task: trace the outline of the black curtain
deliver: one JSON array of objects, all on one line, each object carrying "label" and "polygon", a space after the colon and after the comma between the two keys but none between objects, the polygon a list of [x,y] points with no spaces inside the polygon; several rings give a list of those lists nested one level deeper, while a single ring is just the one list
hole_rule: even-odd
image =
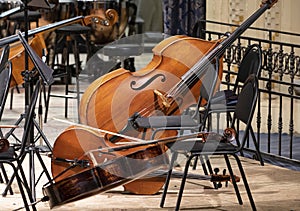
[{"label": "black curtain", "polygon": [[177,35],[200,36],[201,38],[201,32],[200,34],[201,29],[205,28],[205,24],[200,24],[200,20],[206,20],[206,0],[163,0],[164,27],[164,33],[171,35]]}]

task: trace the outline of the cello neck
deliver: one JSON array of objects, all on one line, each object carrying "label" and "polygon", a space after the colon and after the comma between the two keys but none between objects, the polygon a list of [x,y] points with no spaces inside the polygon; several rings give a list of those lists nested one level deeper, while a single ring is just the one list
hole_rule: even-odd
[{"label": "cello neck", "polygon": [[222,42],[219,44],[221,45],[218,49],[217,48],[215,54],[216,54],[215,56],[213,51],[212,53],[211,58],[217,58],[221,56],[225,51],[225,49],[229,47],[235,40],[251,26],[266,10],[271,8],[278,0],[263,0],[262,3],[261,7],[245,21],[226,39]]},{"label": "cello neck", "polygon": [[232,33],[204,56],[188,71],[181,77],[184,86],[191,88],[206,72],[208,66],[209,66],[215,59],[217,63],[217,60],[221,58],[227,48],[244,32],[268,9],[269,9],[279,0],[263,0],[260,8],[253,14],[244,22]]}]

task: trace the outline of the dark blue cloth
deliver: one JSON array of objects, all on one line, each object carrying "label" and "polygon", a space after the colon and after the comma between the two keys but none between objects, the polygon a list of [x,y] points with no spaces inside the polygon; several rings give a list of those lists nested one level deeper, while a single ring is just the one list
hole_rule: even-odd
[{"label": "dark blue cloth", "polygon": [[201,20],[205,19],[206,8],[205,5],[206,0],[163,0],[164,25],[164,33],[170,35],[186,35],[191,36],[193,33],[193,29],[196,23]]}]

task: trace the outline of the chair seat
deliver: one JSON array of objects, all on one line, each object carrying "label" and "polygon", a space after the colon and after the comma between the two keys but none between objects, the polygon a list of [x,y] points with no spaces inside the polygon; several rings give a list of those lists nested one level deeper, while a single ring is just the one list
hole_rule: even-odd
[{"label": "chair seat", "polygon": [[187,152],[187,151],[195,154],[199,153],[218,154],[218,152],[223,152],[225,151],[229,153],[232,152],[232,153],[236,151],[237,147],[231,143],[220,142],[219,140],[207,140],[207,141],[203,143],[202,141],[189,139],[189,140],[178,141],[174,143],[170,143],[166,144],[169,148],[173,149],[172,150],[180,153]]},{"label": "chair seat", "polygon": [[14,159],[15,155],[15,152],[14,147],[9,147],[9,149],[7,151],[0,153],[0,159],[11,160],[9,159]]}]

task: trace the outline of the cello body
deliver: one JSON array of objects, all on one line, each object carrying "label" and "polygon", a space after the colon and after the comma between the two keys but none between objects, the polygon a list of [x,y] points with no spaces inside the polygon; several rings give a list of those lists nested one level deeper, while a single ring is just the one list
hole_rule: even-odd
[{"label": "cello body", "polygon": [[[130,176],[124,173],[121,167],[125,168],[140,168],[139,172],[146,168],[147,171],[157,169],[166,168],[168,164],[168,156],[164,153],[164,147],[160,145],[150,147],[148,146],[137,147],[127,150],[123,150],[110,153],[102,153],[96,149],[104,151],[117,146],[108,142],[103,134],[96,130],[95,130],[81,126],[70,126],[62,132],[56,140],[53,149],[51,168],[53,177],[55,181],[55,185],[47,189],[51,192],[46,194],[48,195],[67,194],[70,190],[65,192],[61,187],[66,185],[66,181],[73,181],[75,178],[84,180],[86,174],[98,174],[99,172],[108,171],[107,164],[104,170],[101,166],[103,163],[112,162],[116,159],[118,160],[118,169],[111,170],[106,174],[110,174],[110,178],[100,177],[96,176],[97,180],[101,180],[101,187],[95,186],[89,187],[85,187],[81,184],[95,183],[93,178],[92,181],[88,178],[77,186],[73,183],[72,192],[72,198],[79,194],[73,191],[81,187],[82,195],[92,194],[87,191],[87,189],[92,188],[91,192],[101,192],[123,184],[126,191],[132,191],[139,194],[152,194],[160,190],[165,181],[165,177],[153,178],[146,178],[141,179],[132,177],[138,175],[137,172]],[[134,160],[132,161],[120,162],[121,159],[134,155]],[[80,165],[72,166],[75,161],[76,160],[84,161]],[[115,178],[111,173],[122,174],[122,178]],[[104,180],[109,180],[112,178],[116,179],[116,181],[104,182]],[[121,166],[123,162],[126,166]],[[107,184],[110,188],[104,185],[102,184]],[[68,199],[62,199],[63,202]],[[59,193],[52,193],[58,191]],[[140,187],[136,187],[140,184]]]},{"label": "cello body", "polygon": [[[109,148],[117,146],[107,141],[103,134],[94,129],[78,126],[70,126],[63,131],[58,137],[54,143],[52,155],[51,170],[53,178],[55,178],[55,181],[59,181],[64,179],[70,176],[81,172],[87,170],[81,166],[76,166],[68,170],[64,174],[60,175],[61,172],[70,167],[73,163],[65,161],[70,160],[78,159],[85,160],[89,167],[94,167],[93,159],[86,154],[88,152],[92,150],[99,149],[104,149]],[[157,193],[162,187],[164,183],[165,179],[164,177],[159,177],[157,178],[150,178],[139,180],[139,179],[127,184],[124,186],[125,190],[133,193],[140,194],[150,194]],[[97,156],[97,163],[101,163],[107,160],[111,160],[115,158],[115,155],[105,154],[101,155]],[[119,156],[125,156],[128,154],[133,153],[137,149],[123,151],[117,152],[115,153]],[[164,162],[167,162],[168,158],[166,154],[160,155],[158,156],[162,157]],[[142,147],[139,149],[143,150],[146,148]]]},{"label": "cello body", "polygon": [[[173,36],[163,41],[154,48],[152,61],[148,65],[136,72],[131,72],[122,68],[116,70],[104,75],[93,82],[86,90],[82,97],[79,110],[80,118],[81,123],[94,127],[110,131],[117,132],[121,131],[127,123],[128,119],[137,112],[142,116],[161,115],[170,115],[179,114],[190,105],[197,103],[199,95],[200,80],[184,94],[175,98],[170,97],[171,107],[166,107],[161,99],[154,92],[155,90],[165,95],[178,83],[183,80],[180,78],[198,61],[209,51],[213,49],[218,43],[185,36]],[[171,135],[170,131],[157,138]],[[138,134],[129,132],[128,135],[132,135],[136,136]],[[219,76],[221,77],[222,73],[220,66]]]}]

